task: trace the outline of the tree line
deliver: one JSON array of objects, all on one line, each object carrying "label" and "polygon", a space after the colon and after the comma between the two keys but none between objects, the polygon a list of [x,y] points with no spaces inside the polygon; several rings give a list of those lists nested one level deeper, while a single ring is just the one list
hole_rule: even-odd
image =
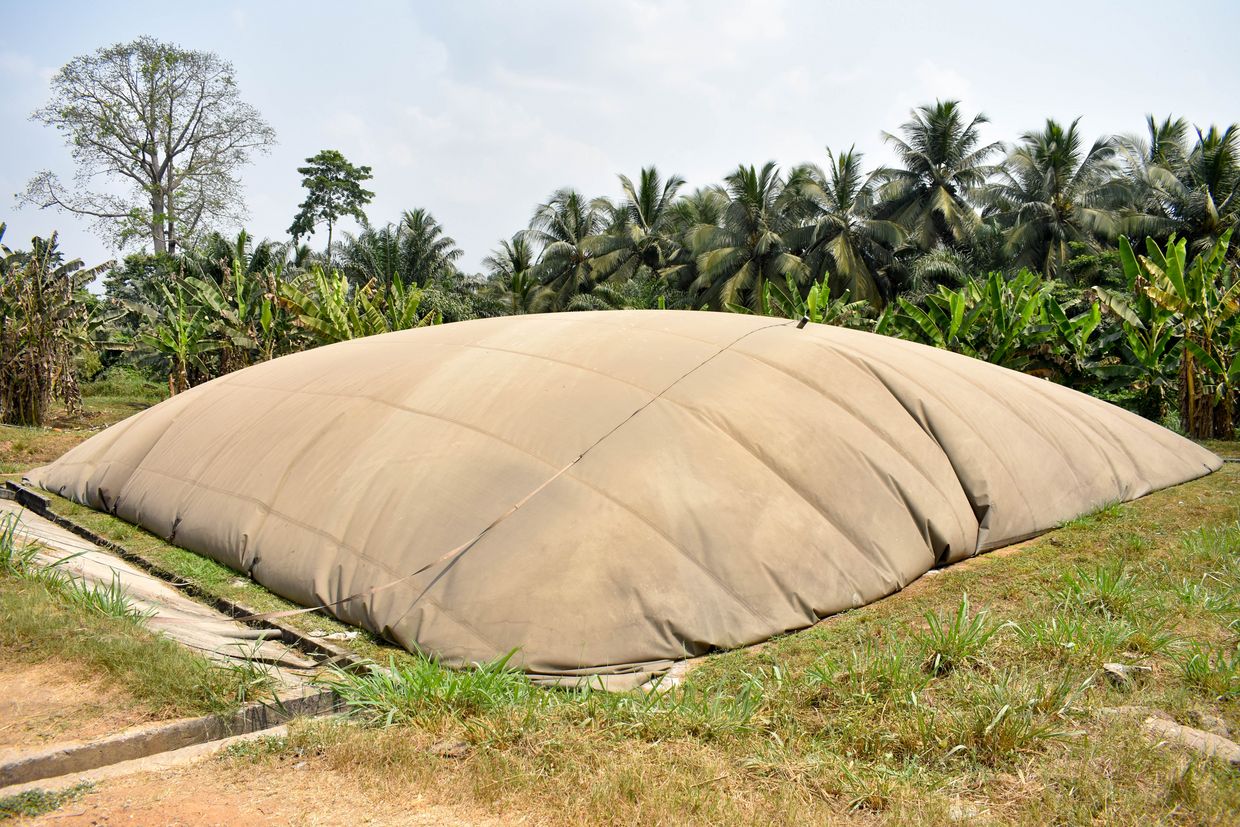
[{"label": "tree line", "polygon": [[[102,90],[134,88],[152,98],[186,96],[182,75],[199,79],[224,124],[233,114],[253,120],[244,140],[223,142],[186,106],[185,123],[151,127],[215,142],[213,153],[145,151],[141,128],[94,130],[95,145],[73,150],[80,167],[95,172],[136,167],[135,200],[107,212],[87,193],[69,194],[46,172],[32,180],[25,200],[91,215],[121,243],[148,231],[151,247],[108,269],[103,300],[77,290],[76,339],[90,338],[101,368],[126,363],[168,378],[172,392],[238,367],[316,344],[418,325],[505,314],[621,308],[703,309],[793,316],[869,329],[949,348],[1078,387],[1162,420],[1172,417],[1197,436],[1230,435],[1238,366],[1236,247],[1229,240],[1240,215],[1240,140],[1236,126],[1196,128],[1181,119],[1148,117],[1143,135],[1085,139],[1078,124],[1049,121],[1010,144],[981,141],[984,118],[947,99],[920,107],[893,133],[882,133],[896,162],[867,171],[860,152],[826,150],[823,165],[740,165],[717,184],[688,191],[683,179],[651,167],[618,178],[619,197],[593,197],[562,187],[533,209],[531,220],[487,255],[482,273],[462,273],[460,248],[427,209],[410,209],[388,225],[368,221],[370,166],[356,166],[336,150],[322,150],[299,169],[307,195],[294,215],[287,242],[212,233],[211,192],[222,204],[236,188],[238,167],[275,136],[240,100],[227,63],[144,38],[74,60],[53,81],[53,102],[34,115],[72,138],[102,117],[91,109]],[[43,281],[64,264],[52,242],[36,240],[31,254],[7,254],[8,271],[39,269]],[[197,180],[184,197],[154,203],[156,172],[173,181]],[[347,215],[362,224],[359,233],[336,233],[336,223]],[[327,230],[322,250],[307,243],[320,226]],[[197,204],[188,220],[168,204]],[[145,103],[128,118],[142,124]],[[5,418],[25,417],[10,403]]]}]

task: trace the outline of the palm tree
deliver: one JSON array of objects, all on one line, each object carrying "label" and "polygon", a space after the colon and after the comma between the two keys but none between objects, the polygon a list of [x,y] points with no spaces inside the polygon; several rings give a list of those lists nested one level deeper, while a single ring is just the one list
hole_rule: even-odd
[{"label": "palm tree", "polygon": [[1093,251],[1099,249],[1098,239],[1114,239],[1119,229],[1119,209],[1125,204],[1130,192],[1116,162],[1116,142],[1110,138],[1100,138],[1086,151],[1078,128],[1079,118],[1066,127],[1049,118],[1041,131],[1025,133],[999,169],[997,179],[984,190],[985,216],[993,218],[1005,231],[1005,247],[1014,262],[1053,278],[1072,256],[1070,244],[1082,244]]},{"label": "palm tree", "polygon": [[428,210],[420,208],[404,212],[398,226],[402,282],[422,287],[441,281],[451,281],[457,274],[455,263],[462,255],[454,239],[443,234],[443,228]]},{"label": "palm tree", "polygon": [[247,274],[257,274],[267,271],[280,262],[283,252],[280,245],[265,238],[256,244],[245,230],[240,230],[235,238],[228,238],[217,232],[212,232],[185,255],[187,271],[195,275],[221,284],[233,274],[237,262]]},{"label": "palm tree", "polygon": [[443,228],[428,210],[419,208],[404,212],[399,222],[378,228],[366,228],[356,236],[346,235],[344,241],[339,243],[337,259],[352,282],[360,285],[372,281],[382,286],[396,281],[421,287],[455,279],[457,272],[455,264],[462,254],[454,239],[443,234]]},{"label": "palm tree", "polygon": [[603,227],[605,217],[598,203],[589,201],[575,190],[565,188],[555,192],[548,202],[539,206],[531,220],[530,233],[532,240],[543,248],[536,269],[539,281],[550,289],[553,308],[564,308],[576,294],[590,291],[595,283],[592,265],[593,251],[593,239]]},{"label": "palm tree", "polygon": [[1173,233],[1188,240],[1188,250],[1194,255],[1209,252],[1225,232],[1240,227],[1240,126],[1233,124],[1222,130],[1212,125],[1207,131],[1196,130],[1197,142],[1190,148],[1188,144],[1189,128],[1186,121],[1168,117],[1160,124],[1151,116],[1147,116],[1147,136],[1143,138],[1130,137],[1123,139],[1121,144],[1129,177],[1135,190],[1140,210],[1126,222],[1125,232],[1134,236],[1151,235],[1164,239]]},{"label": "palm tree", "polygon": [[697,276],[690,287],[714,307],[743,303],[764,314],[765,284],[773,279],[782,284],[788,275],[799,285],[810,275],[805,263],[788,249],[782,234],[795,227],[791,216],[782,209],[784,182],[774,162],[768,162],[760,171],[751,166],[741,166],[725,179],[729,202],[722,217],[721,226],[700,225],[689,233],[689,244],[697,254]]},{"label": "palm tree", "polygon": [[345,232],[336,252],[335,262],[351,283],[359,286],[371,282],[382,284],[405,280],[402,268],[400,229],[397,224],[389,224],[378,228],[366,227],[356,236]]},{"label": "palm tree", "polygon": [[980,146],[979,126],[989,121],[982,113],[966,121],[958,101],[948,100],[920,107],[912,112],[912,119],[900,127],[901,137],[883,132],[884,141],[894,148],[902,166],[881,168],[876,173],[883,203],[879,211],[880,217],[892,220],[904,227],[911,242],[924,251],[937,245],[966,246],[979,220],[968,199],[984,184],[991,171],[985,161],[1003,148],[1000,141]]},{"label": "palm tree", "polygon": [[599,278],[620,282],[636,278],[662,277],[663,273],[675,260],[680,247],[674,228],[673,206],[679,189],[684,185],[684,180],[675,174],[662,181],[654,166],[642,169],[636,186],[627,176],[619,175],[624,196],[610,211],[614,217],[607,231],[596,238],[594,244],[595,255],[593,265]]},{"label": "palm tree", "polygon": [[847,292],[854,299],[879,304],[891,297],[890,283],[882,271],[892,262],[892,252],[904,239],[904,231],[894,222],[875,217],[877,183],[874,175],[864,175],[861,168],[862,154],[851,148],[837,156],[828,148],[829,172],[815,165],[805,165],[792,170],[786,189],[799,204],[798,210],[804,213],[804,226],[787,237],[799,240],[800,253],[813,274],[827,273],[830,295],[840,296]]},{"label": "palm tree", "polygon": [[514,315],[529,312],[534,308],[540,295],[539,285],[534,270],[536,256],[527,231],[514,234],[510,240],[502,240],[499,247],[483,260],[483,265],[488,268],[488,282]]}]

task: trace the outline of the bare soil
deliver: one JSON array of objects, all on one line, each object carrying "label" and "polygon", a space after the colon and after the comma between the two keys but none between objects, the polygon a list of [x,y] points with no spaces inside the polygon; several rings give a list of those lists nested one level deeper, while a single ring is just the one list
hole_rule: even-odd
[{"label": "bare soil", "polygon": [[156,772],[149,772],[103,781],[93,790],[55,811],[21,824],[81,827],[118,824],[169,827],[265,827],[279,825],[399,825],[403,827],[453,827],[529,823],[519,818],[506,817],[501,821],[486,815],[435,805],[417,796],[393,799],[381,790],[366,790],[355,781],[309,761],[286,766],[262,767],[212,758],[190,766]]},{"label": "bare soil", "polygon": [[27,751],[58,742],[92,740],[153,720],[152,716],[120,691],[93,679],[84,680],[74,667],[53,661],[31,664],[0,661],[0,755],[14,751]]}]

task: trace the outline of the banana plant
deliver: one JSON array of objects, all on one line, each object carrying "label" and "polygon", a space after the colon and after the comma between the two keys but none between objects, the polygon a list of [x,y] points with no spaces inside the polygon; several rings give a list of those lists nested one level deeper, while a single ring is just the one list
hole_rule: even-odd
[{"label": "banana plant", "polygon": [[[873,324],[870,318],[872,305],[866,300],[852,301],[847,291],[840,297],[831,297],[828,275],[811,284],[804,298],[794,278],[790,274],[785,276],[785,286],[769,280],[764,286],[765,296],[761,303],[766,315],[794,319],[804,318],[813,323],[868,329]],[[729,303],[725,306],[732,312],[750,314],[755,312],[743,305]]]},{"label": "banana plant", "polygon": [[1127,238],[1121,237],[1119,242],[1126,285],[1124,291],[1097,286],[1092,289],[1101,306],[1119,321],[1119,330],[1112,337],[1117,347],[1112,348],[1117,357],[1101,361],[1094,372],[1101,378],[1110,381],[1112,388],[1128,387],[1141,399],[1141,412],[1157,421],[1163,418],[1178,386],[1178,361],[1182,324],[1174,312],[1153,301],[1145,290],[1149,276],[1139,264]]},{"label": "banana plant", "polygon": [[278,300],[278,286],[282,280],[282,265],[276,265],[266,270],[254,272],[244,267],[239,257],[234,259],[222,282],[196,277],[188,277],[185,282],[193,288],[194,296],[210,313],[214,330],[221,342],[221,372],[227,372],[260,361],[267,361],[274,357],[281,343],[286,341],[291,321]]},{"label": "banana plant", "polygon": [[58,397],[71,408],[81,403],[73,357],[91,345],[94,332],[105,320],[96,316],[95,305],[84,292],[87,284],[111,263],[87,269],[80,260],[64,261],[55,236],[33,239],[30,252],[14,252],[2,244],[5,226],[0,222],[0,418],[2,422],[23,425],[41,425],[52,400]]},{"label": "banana plant", "polygon": [[1088,309],[1072,317],[1068,316],[1060,303],[1048,295],[1043,305],[1044,321],[1057,335],[1057,347],[1051,348],[1048,357],[1057,363],[1062,374],[1077,377],[1094,374],[1097,363],[1095,356],[1096,347],[1093,340],[1102,323],[1102,312],[1099,302],[1091,302]]},{"label": "banana plant", "polygon": [[[876,332],[899,336],[1019,370],[1041,368],[1046,347],[1055,343],[1056,325],[1046,323],[1048,303],[1054,301],[1049,295],[1049,284],[1030,271],[1022,271],[1009,281],[994,271],[983,281],[974,280],[955,290],[942,286],[918,305],[902,297],[880,317]],[[1077,334],[1083,334],[1087,325],[1082,325]]]},{"label": "banana plant", "polygon": [[280,300],[294,315],[297,322],[319,345],[438,323],[440,319],[437,313],[419,314],[422,298],[422,289],[412,285],[406,286],[398,279],[377,290],[373,281],[352,289],[346,278],[334,270],[330,276],[322,268],[316,267],[303,277],[280,285]]},{"label": "banana plant", "polygon": [[1227,230],[1212,249],[1187,263],[1187,239],[1170,238],[1164,250],[1152,239],[1146,238],[1146,255],[1136,255],[1126,239],[1121,239],[1120,254],[1126,275],[1152,307],[1176,325],[1180,339],[1178,350],[1181,425],[1190,436],[1197,438],[1230,438],[1234,431],[1236,380],[1240,370],[1235,365],[1238,340],[1236,329],[1240,312],[1240,284],[1226,258],[1232,232]]},{"label": "banana plant", "polygon": [[191,387],[191,370],[207,375],[209,368],[203,357],[221,346],[212,336],[212,325],[202,307],[187,299],[183,285],[178,281],[173,291],[163,284],[157,285],[162,301],[147,316],[145,327],[139,332],[139,340],[149,348],[169,358],[171,365],[169,376],[169,392],[174,395]]}]

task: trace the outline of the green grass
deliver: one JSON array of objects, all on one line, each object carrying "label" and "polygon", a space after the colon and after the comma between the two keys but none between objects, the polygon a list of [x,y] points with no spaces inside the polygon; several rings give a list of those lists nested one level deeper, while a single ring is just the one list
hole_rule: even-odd
[{"label": "green grass", "polygon": [[998,624],[989,622],[985,610],[970,617],[968,597],[966,592],[962,597],[956,611],[945,621],[939,613],[927,613],[925,617],[927,628],[926,632],[914,634],[914,639],[926,653],[926,669],[935,675],[944,675],[956,669],[980,663],[982,652],[989,641],[1002,627]]},{"label": "green grass", "polygon": [[14,514],[0,516],[0,649],[8,662],[36,663],[51,659],[73,663],[86,674],[102,676],[154,716],[186,716],[230,711],[262,690],[253,669],[216,667],[204,658],[144,627],[146,615],[135,608],[117,579],[110,584],[89,584],[54,566],[41,566],[34,560],[35,549],[15,542],[18,522]]},{"label": "green grass", "polygon": [[82,783],[63,790],[53,791],[38,789],[30,790],[0,799],[0,820],[19,818],[32,818],[49,813],[78,798],[92,789],[94,785],[90,783]]},{"label": "green grass", "polygon": [[[415,668],[341,677],[336,688],[359,713],[350,720],[297,725],[283,742],[229,760],[266,764],[291,755],[374,784],[385,796],[415,795],[558,823],[820,823],[832,819],[899,824],[939,824],[955,812],[978,813],[997,823],[1168,822],[1191,824],[1235,823],[1240,817],[1240,789],[1234,769],[1150,743],[1141,733],[1141,717],[1103,712],[1115,707],[1150,707],[1190,725],[1202,714],[1216,715],[1239,730],[1237,589],[1240,585],[1240,469],[1230,465],[1216,475],[1075,521],[1009,554],[987,555],[920,582],[898,595],[755,648],[711,656],[680,685],[649,693],[540,690],[496,663],[475,672],[451,672],[425,659]],[[1102,675],[1103,662],[1149,665],[1140,679],[1118,686]],[[435,745],[460,741],[466,749],[456,760],[441,757]]]}]

